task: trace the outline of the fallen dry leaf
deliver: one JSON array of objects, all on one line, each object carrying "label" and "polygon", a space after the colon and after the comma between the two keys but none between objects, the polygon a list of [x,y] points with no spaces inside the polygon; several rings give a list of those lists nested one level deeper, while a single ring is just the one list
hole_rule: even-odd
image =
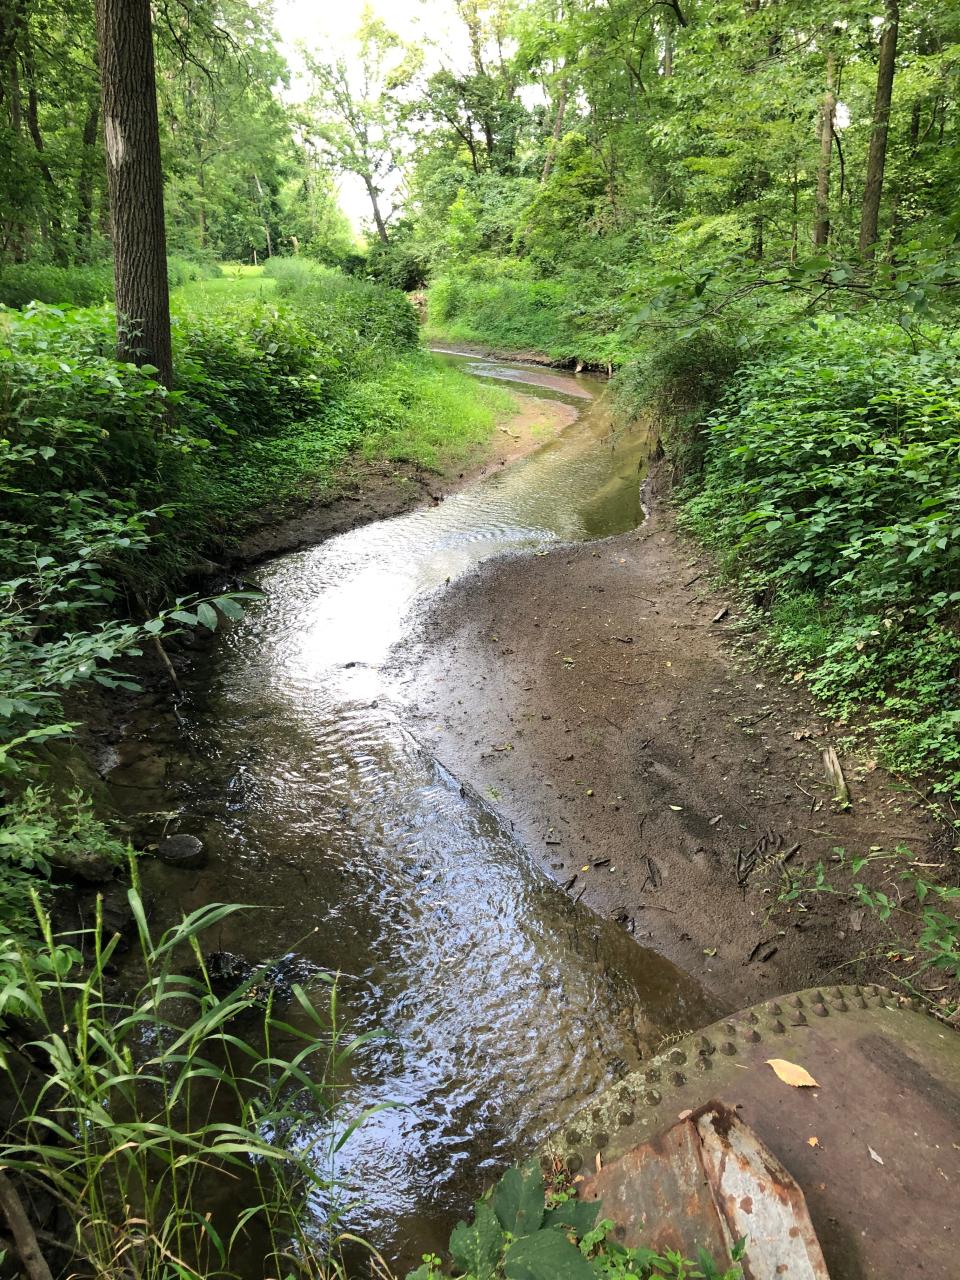
[{"label": "fallen dry leaf", "polygon": [[775,1058],[766,1060],[781,1081],[794,1087],[818,1087],[818,1083],[806,1069],[787,1060]]},{"label": "fallen dry leaf", "polygon": [[872,1160],[881,1165],[884,1165],[884,1161],[874,1149],[868,1146],[868,1151]]},{"label": "fallen dry leaf", "polygon": [[807,1145],[813,1148],[819,1148],[821,1145],[818,1137],[812,1135],[807,1141]]}]

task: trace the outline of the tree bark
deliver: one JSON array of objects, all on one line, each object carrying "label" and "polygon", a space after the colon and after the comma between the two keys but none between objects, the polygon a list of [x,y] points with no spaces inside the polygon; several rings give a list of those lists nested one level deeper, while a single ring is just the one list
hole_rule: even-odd
[{"label": "tree bark", "polygon": [[95,149],[99,126],[99,98],[95,95],[90,102],[82,136],[82,153],[77,184],[77,211],[75,252],[79,261],[89,260],[92,235],[92,218],[96,160]]},{"label": "tree bark", "polygon": [[884,176],[890,111],[895,70],[899,22],[899,0],[887,0],[884,28],[880,39],[877,84],[859,233],[859,250],[864,258],[873,258],[878,235],[879,215]]},{"label": "tree bark", "polygon": [[835,85],[836,68],[834,53],[828,52],[826,58],[826,88],[821,106],[820,127],[820,153],[817,171],[816,210],[813,234],[813,244],[815,248],[827,245],[830,234],[830,210],[829,203],[830,175],[836,106]]},{"label": "tree bark", "polygon": [[161,162],[155,72],[149,0],[96,0],[96,12],[116,291],[117,329],[117,356],[121,360],[154,365],[164,386],[172,386],[172,359]]},{"label": "tree bark", "polygon": [[382,243],[387,244],[389,240],[385,222],[379,206],[378,193],[371,179],[364,178],[366,189],[370,200],[378,235]]},{"label": "tree bark", "polygon": [[542,185],[546,183],[550,175],[553,165],[556,151],[562,131],[566,109],[568,86],[567,80],[565,77],[561,84],[557,104],[554,124],[543,167],[540,181]]}]

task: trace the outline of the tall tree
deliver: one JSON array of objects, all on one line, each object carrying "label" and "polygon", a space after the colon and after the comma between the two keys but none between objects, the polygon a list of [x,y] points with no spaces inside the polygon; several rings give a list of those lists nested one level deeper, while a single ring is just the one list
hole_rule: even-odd
[{"label": "tall tree", "polygon": [[118,359],[156,366],[161,382],[172,386],[172,358],[161,160],[150,0],[96,0],[96,13],[103,117],[114,258],[116,295]]},{"label": "tall tree", "polygon": [[829,204],[830,178],[836,108],[836,60],[832,50],[828,50],[826,56],[826,86],[822,102],[819,127],[820,151],[817,169],[816,204],[816,214],[813,233],[813,243],[815,247],[826,246],[830,235],[830,208]]},{"label": "tall tree", "polygon": [[353,67],[343,57],[328,61],[312,57],[308,64],[315,83],[311,105],[316,119],[312,130],[329,162],[339,171],[356,175],[364,184],[378,238],[385,244],[389,241],[384,201],[394,174],[400,169],[401,159],[398,150],[400,106],[398,95],[420,67],[420,52],[409,48],[367,9],[357,34],[358,58]]},{"label": "tall tree", "polygon": [[896,59],[900,15],[898,0],[886,0],[885,18],[879,46],[879,58],[875,99],[859,232],[859,246],[861,255],[868,258],[873,256],[878,235],[879,213],[884,177],[890,114]]}]

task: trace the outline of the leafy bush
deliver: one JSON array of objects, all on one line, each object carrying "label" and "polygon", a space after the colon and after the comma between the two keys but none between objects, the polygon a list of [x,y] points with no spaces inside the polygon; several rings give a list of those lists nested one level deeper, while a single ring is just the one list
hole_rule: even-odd
[{"label": "leafy bush", "polygon": [[[740,1280],[743,1274],[738,1262],[722,1272],[702,1248],[696,1264],[669,1250],[663,1255],[644,1247],[628,1248],[615,1241],[613,1220],[598,1220],[601,1202],[578,1201],[567,1186],[547,1190],[539,1167],[535,1165],[508,1169],[496,1187],[476,1204],[473,1223],[460,1222],[451,1235],[449,1249],[454,1268],[468,1280],[591,1280],[627,1280]],[[446,1272],[438,1255],[425,1255],[421,1266],[407,1275],[407,1280],[440,1280]],[[737,1261],[743,1253],[743,1241],[732,1250]]]},{"label": "leafy bush", "polygon": [[426,284],[428,272],[428,262],[409,236],[398,235],[395,230],[389,243],[376,240],[372,243],[367,254],[366,269],[371,278],[381,284],[407,292],[422,288]]},{"label": "leafy bush", "polygon": [[561,283],[550,280],[517,280],[495,272],[476,279],[473,274],[450,273],[433,282],[428,294],[428,312],[430,325],[453,339],[459,338],[518,350],[531,349],[562,361],[572,361],[579,354],[577,336],[564,314],[566,293]]},{"label": "leafy bush", "polygon": [[749,573],[756,592],[776,598],[772,619],[774,643],[842,717],[851,717],[866,703],[884,757],[896,768],[937,773],[939,789],[960,795],[960,700],[955,675],[960,649],[956,620],[960,594],[960,386],[956,344],[946,338],[933,346],[914,348],[901,329],[860,320],[828,319],[793,329],[776,352],[747,361],[705,427],[706,470],[702,485],[684,495],[683,523],[725,553],[727,565]]},{"label": "leafy bush", "polygon": [[216,262],[187,258],[177,254],[172,254],[167,257],[168,279],[170,289],[180,287],[191,281],[220,278],[221,274],[220,266]]},{"label": "leafy bush", "polygon": [[730,321],[724,324],[708,324],[694,330],[651,335],[644,351],[619,371],[615,385],[616,404],[621,413],[634,416],[641,411],[651,415],[676,466],[685,473],[693,473],[701,469],[706,436],[697,429],[704,416],[715,406],[739,367],[758,349],[761,339],[746,326]]},{"label": "leafy bush", "polygon": [[34,263],[0,265],[0,305],[16,308],[23,307],[34,301],[57,305],[91,306],[112,298],[114,290],[113,270],[111,265],[61,267]]},{"label": "leafy bush", "polygon": [[281,296],[288,297],[315,282],[329,271],[316,261],[306,256],[271,256],[264,265],[262,274],[277,281],[277,293]]}]

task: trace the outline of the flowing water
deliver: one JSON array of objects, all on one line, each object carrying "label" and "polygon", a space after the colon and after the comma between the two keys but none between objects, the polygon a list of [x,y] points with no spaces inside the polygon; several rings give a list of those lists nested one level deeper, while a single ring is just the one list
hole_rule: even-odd
[{"label": "flowing water", "polygon": [[574,902],[543,875],[493,811],[418,745],[405,728],[403,693],[382,670],[386,657],[414,620],[422,596],[494,555],[622,532],[641,521],[640,484],[650,444],[643,432],[612,434],[601,384],[566,375],[448,354],[476,375],[524,382],[526,393],[568,397],[582,409],[576,422],[541,450],[430,508],[363,527],[269,563],[259,574],[266,597],[220,640],[213,658],[201,664],[186,714],[193,743],[182,799],[212,855],[200,873],[153,867],[152,880],[170,911],[212,900],[256,903],[261,909],[223,927],[219,945],[255,960],[289,951],[342,974],[341,1004],[354,1030],[383,1030],[353,1064],[343,1097],[348,1114],[381,1101],[402,1104],[375,1114],[339,1153],[339,1172],[363,1201],[349,1219],[401,1266],[444,1244],[451,1224],[504,1164],[525,1154],[585,1098],[637,1064],[640,1043],[706,1022],[715,1010],[692,980]]}]

